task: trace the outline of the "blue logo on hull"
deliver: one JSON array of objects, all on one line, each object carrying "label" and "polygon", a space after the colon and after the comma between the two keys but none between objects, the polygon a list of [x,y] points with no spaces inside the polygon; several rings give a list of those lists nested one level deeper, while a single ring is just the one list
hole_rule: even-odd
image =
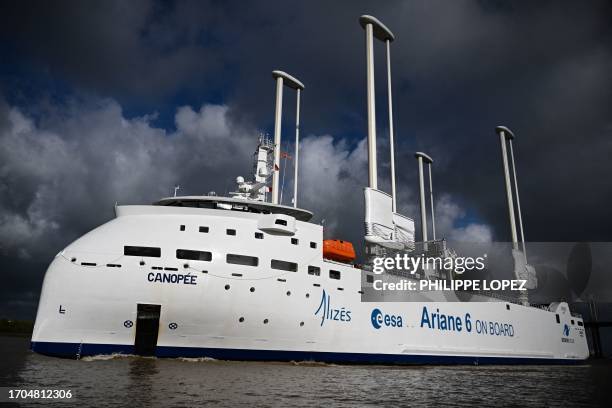
[{"label": "blue logo on hull", "polygon": [[323,326],[325,320],[333,320],[343,322],[351,322],[351,311],[343,307],[339,309],[335,309],[331,307],[331,297],[323,289],[322,295],[321,302],[318,308],[313,315],[318,315],[321,311],[321,321],[320,326]]},{"label": "blue logo on hull", "polygon": [[564,324],[563,333],[564,336],[568,337],[570,333],[570,329],[568,325],[566,324]]},{"label": "blue logo on hull", "polygon": [[380,309],[376,308],[372,310],[371,317],[371,323],[373,327],[377,330],[384,326],[389,327],[403,327],[402,317],[398,315],[394,315],[384,314]]}]

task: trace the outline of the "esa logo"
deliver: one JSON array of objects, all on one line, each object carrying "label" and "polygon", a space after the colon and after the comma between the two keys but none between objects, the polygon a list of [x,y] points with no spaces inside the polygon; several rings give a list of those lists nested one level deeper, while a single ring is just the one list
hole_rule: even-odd
[{"label": "esa logo", "polygon": [[372,310],[371,316],[371,320],[372,326],[376,329],[380,329],[384,326],[389,327],[403,327],[402,317],[398,315],[394,315],[384,314],[380,309],[376,308]]}]

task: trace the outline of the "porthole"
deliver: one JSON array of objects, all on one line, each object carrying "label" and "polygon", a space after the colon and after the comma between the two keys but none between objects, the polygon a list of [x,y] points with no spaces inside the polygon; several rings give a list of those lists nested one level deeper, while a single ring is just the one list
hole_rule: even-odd
[{"label": "porthole", "polygon": [[139,263],[141,266],[145,265],[145,263],[142,259]]},{"label": "porthole", "polygon": [[245,318],[244,320],[244,317],[240,317],[239,320],[239,322],[242,322],[240,323],[244,322]]},{"label": "porthole", "polygon": [[300,323],[301,328],[303,325],[304,327],[304,322],[303,321],[301,322]]},{"label": "porthole", "polygon": [[230,285],[228,284],[225,285],[225,290],[229,290],[230,289]]},{"label": "porthole", "polygon": [[291,291],[287,291],[286,294],[288,296],[292,295],[291,294]]},{"label": "porthole", "polygon": [[250,289],[250,292],[254,292],[255,290],[254,286],[253,288],[252,286]]},{"label": "porthole", "polygon": [[72,259],[71,257],[71,262],[74,262],[72,263],[76,262],[77,259],[74,257]]},{"label": "porthole", "polygon": [[186,269],[189,268],[189,264],[186,263],[182,266]]},{"label": "porthole", "polygon": [[305,296],[307,298],[309,298],[310,294],[309,296],[309,293],[306,293]]},{"label": "porthole", "polygon": [[268,324],[269,320],[268,319],[264,319],[263,323],[266,324]]}]

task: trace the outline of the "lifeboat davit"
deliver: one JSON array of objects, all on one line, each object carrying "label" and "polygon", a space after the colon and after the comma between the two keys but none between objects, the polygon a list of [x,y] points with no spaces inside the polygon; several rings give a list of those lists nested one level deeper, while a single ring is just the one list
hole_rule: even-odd
[{"label": "lifeboat davit", "polygon": [[356,257],[354,248],[351,242],[340,240],[323,240],[323,258],[340,262],[349,263],[355,260]]}]

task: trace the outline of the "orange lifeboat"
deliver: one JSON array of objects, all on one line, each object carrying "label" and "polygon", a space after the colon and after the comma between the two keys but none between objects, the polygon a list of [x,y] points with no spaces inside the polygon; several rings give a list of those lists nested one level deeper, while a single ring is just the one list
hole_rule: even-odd
[{"label": "orange lifeboat", "polygon": [[335,261],[349,263],[355,260],[355,251],[351,242],[340,240],[323,240],[323,258],[333,260]]}]

